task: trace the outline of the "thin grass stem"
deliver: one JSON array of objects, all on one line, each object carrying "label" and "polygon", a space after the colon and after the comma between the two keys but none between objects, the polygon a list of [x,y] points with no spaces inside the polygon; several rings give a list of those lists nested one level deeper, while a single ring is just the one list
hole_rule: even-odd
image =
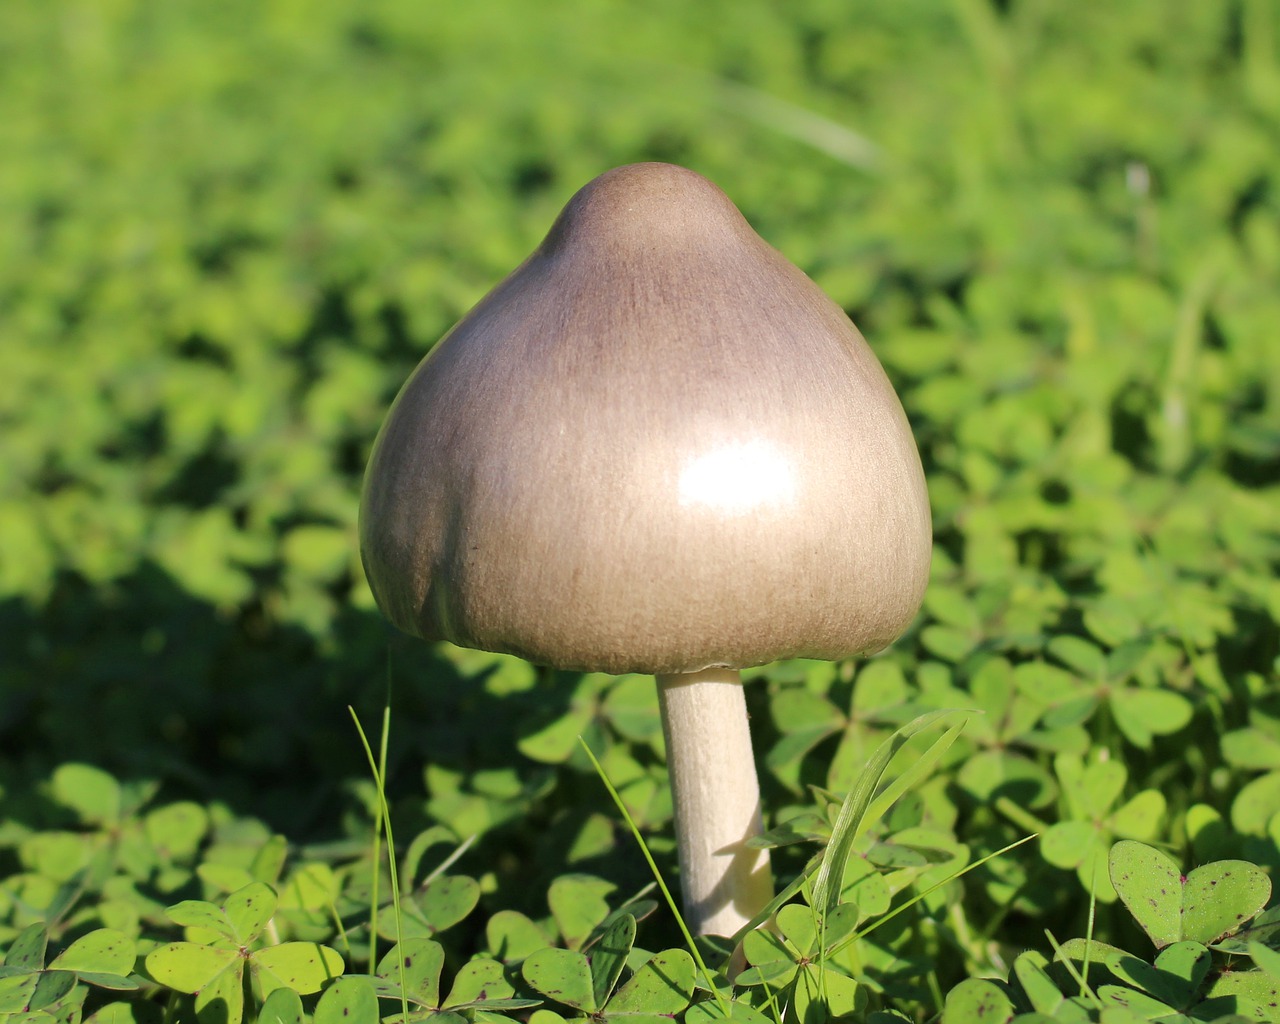
[{"label": "thin grass stem", "polygon": [[[385,828],[387,838],[389,873],[396,929],[396,948],[399,952],[397,959],[403,1020],[409,1019],[405,965],[401,938],[403,934],[400,895],[393,834],[385,788],[385,773],[387,741],[390,725],[390,707],[387,703],[384,707],[382,736],[379,759],[375,759],[371,745],[356,712],[352,706],[348,707],[363,746],[369,766],[374,778],[378,801],[378,815],[380,827],[375,826],[375,835]],[[376,936],[376,930],[371,935],[371,950],[375,948]],[[378,872],[378,860],[373,864],[375,883]],[[370,971],[375,972],[377,966],[371,956]],[[376,922],[376,901],[370,918]]]},{"label": "thin grass stem", "polygon": [[599,761],[583,737],[579,736],[579,742],[638,844],[645,859],[677,923],[693,957],[719,1007],[727,1018],[730,1014],[729,1006],[712,977],[675,901],[650,852],[648,846],[621,798]]}]

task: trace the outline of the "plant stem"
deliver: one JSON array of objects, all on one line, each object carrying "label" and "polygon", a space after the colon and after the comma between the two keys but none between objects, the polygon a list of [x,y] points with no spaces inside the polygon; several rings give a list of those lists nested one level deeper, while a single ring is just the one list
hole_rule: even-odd
[{"label": "plant stem", "polygon": [[744,842],[762,831],[759,791],[741,679],[737,670],[709,669],[694,673],[658,677],[658,688],[674,807],[685,914],[694,933],[732,936],[769,902],[774,892],[767,851],[747,847]]}]

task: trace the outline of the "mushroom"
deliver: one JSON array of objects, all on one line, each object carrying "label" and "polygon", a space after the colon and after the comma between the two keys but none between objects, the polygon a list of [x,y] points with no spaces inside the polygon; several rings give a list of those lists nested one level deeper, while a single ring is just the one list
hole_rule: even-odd
[{"label": "mushroom", "polygon": [[542,244],[440,341],[403,386],[375,442],[363,489],[360,520],[362,559],[378,607],[403,631],[562,669],[656,674],[674,803],[681,881],[688,924],[699,934],[733,934],[768,904],[773,892],[767,853],[745,845],[761,828],[760,802],[740,669],[789,657],[835,659],[884,648],[904,630],[919,608],[929,571],[931,521],[921,464],[903,409],[881,366],[845,313],[799,270],[757,235],[723,192],[694,171],[648,162],[608,171],[579,190],[560,215]]}]

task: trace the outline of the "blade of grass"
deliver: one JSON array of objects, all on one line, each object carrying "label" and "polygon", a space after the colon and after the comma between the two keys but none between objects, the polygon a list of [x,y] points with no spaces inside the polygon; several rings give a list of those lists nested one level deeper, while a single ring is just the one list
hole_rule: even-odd
[{"label": "blade of grass", "polygon": [[[385,830],[387,839],[389,872],[396,928],[396,948],[401,950],[398,960],[398,968],[403,1018],[408,1021],[407,985],[401,939],[403,934],[399,885],[393,834],[385,788],[386,755],[390,724],[390,705],[384,705],[382,734],[379,757],[375,759],[371,745],[353,706],[348,707],[361,741],[375,784],[378,806],[375,828],[375,837]],[[375,972],[377,965],[372,954],[376,949],[376,914],[377,902],[375,898],[371,909],[370,970]],[[377,876],[379,872],[379,859],[373,863],[375,897]]]},{"label": "blade of grass", "polygon": [[[968,712],[954,709],[944,709],[923,715],[904,725],[883,741],[873,754],[842,804],[813,887],[812,905],[822,920],[826,919],[838,903],[845,867],[856,839],[864,831],[876,789],[894,755],[910,738],[947,717]],[[948,748],[964,723],[960,722],[930,747],[922,761],[941,745],[938,757]],[[897,787],[891,785],[885,795]]]},{"label": "blade of grass", "polygon": [[[1090,900],[1087,924],[1085,948],[1085,954],[1083,962],[1083,977],[1087,980],[1091,963],[1093,934],[1096,920],[1096,910],[1097,892],[1096,881],[1099,864],[1099,860],[1095,857],[1091,874],[1090,893]],[[1081,995],[1085,995],[1085,991],[1082,987]]]},{"label": "blade of grass", "polygon": [[1081,994],[1092,1002],[1096,1008],[1102,1009],[1103,1004],[1099,998],[1087,984],[1087,962],[1086,966],[1086,974],[1082,976],[1070,959],[1061,956],[1061,946],[1048,928],[1044,933],[1047,940],[1054,950],[1055,958],[1079,984]]},{"label": "blade of grass", "polygon": [[827,958],[835,956],[852,944],[907,910],[940,888],[978,868],[997,857],[1001,856],[1038,837],[1038,834],[1030,834],[988,855],[929,887],[902,905],[881,916],[864,928],[850,934],[823,954]]},{"label": "blade of grass", "polygon": [[[857,782],[842,804],[828,844],[823,852],[811,899],[820,950],[825,949],[826,922],[839,903],[845,868],[855,843],[869,821],[878,820],[899,797],[927,775],[950,747],[965,724],[964,720],[957,723],[931,745],[917,761],[890,784],[877,799],[874,794],[894,755],[913,736],[948,716],[963,712],[946,709],[920,716],[903,726],[880,744],[859,776]],[[819,998],[825,1000],[826,971],[819,972]]]},{"label": "blade of grass", "polygon": [[635,839],[673,915],[694,959],[717,1003],[726,1018],[730,1016],[730,1009],[706,965],[670,891],[639,830],[604,769],[583,737],[579,736],[579,742]]},{"label": "blade of grass", "polygon": [[847,165],[868,173],[877,173],[884,161],[883,151],[871,140],[850,128],[831,119],[762,91],[729,81],[720,81],[717,86],[723,103],[760,124],[812,147]]},{"label": "blade of grass", "polygon": [[461,842],[443,861],[423,878],[420,884],[423,888],[432,881],[443,874],[473,845],[477,838],[477,834],[473,834]]},{"label": "blade of grass", "polygon": [[864,820],[872,822],[882,819],[895,802],[921,782],[930,774],[958,737],[966,724],[967,719],[952,726],[882,792],[871,804]]}]

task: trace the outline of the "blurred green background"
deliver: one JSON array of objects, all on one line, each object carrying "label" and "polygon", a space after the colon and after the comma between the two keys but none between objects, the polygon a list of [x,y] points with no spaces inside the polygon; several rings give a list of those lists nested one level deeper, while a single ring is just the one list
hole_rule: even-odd
[{"label": "blurred green background", "polygon": [[[255,815],[294,838],[330,838],[362,814],[363,759],[345,705],[373,724],[391,687],[393,789],[409,814],[465,832],[513,822],[506,857],[534,848],[552,871],[567,848],[608,853],[595,812],[612,813],[564,739],[584,729],[625,752],[652,739],[656,722],[638,685],[542,679],[521,665],[396,638],[374,610],[359,570],[354,524],[363,462],[390,398],[431,344],[534,246],[574,190],[608,167],[651,158],[686,164],[720,184],[762,235],[823,285],[865,332],[904,398],[928,471],[937,529],[935,580],[923,617],[893,656],[906,673],[968,692],[978,654],[1056,666],[1049,639],[1067,634],[1103,651],[1142,639],[1148,684],[1173,681],[1201,724],[1244,725],[1250,697],[1270,693],[1277,653],[1280,468],[1280,11],[1272,0],[1070,3],[1051,0],[438,2],[411,0],[7,0],[0,14],[0,781],[18,818],[32,784],[63,760],[83,761]],[[773,796],[828,776],[829,746],[773,758]],[[762,691],[753,698],[764,751],[788,729]],[[1221,758],[1182,751],[1167,775],[1189,780]],[[1192,712],[1177,711],[1157,731],[1185,749]],[[654,753],[617,762],[654,780]]]}]

